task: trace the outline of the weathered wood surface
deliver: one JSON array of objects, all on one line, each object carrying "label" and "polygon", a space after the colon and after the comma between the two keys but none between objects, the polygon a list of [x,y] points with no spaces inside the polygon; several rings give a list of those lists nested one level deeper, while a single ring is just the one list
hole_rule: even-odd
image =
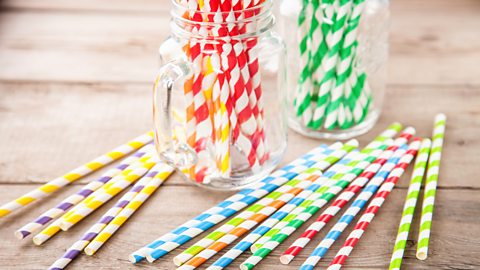
[{"label": "weathered wood surface", "polygon": [[[114,5],[107,1],[5,0],[0,3],[0,203],[7,201],[117,145],[151,128],[150,82],[157,64],[156,51],[158,45],[168,34],[168,0],[116,1]],[[392,20],[389,88],[382,117],[372,132],[359,138],[363,144],[390,123],[396,121],[415,126],[420,136],[429,136],[434,113],[442,111],[449,117],[447,136],[435,216],[431,256],[422,263],[414,258],[415,229],[411,235],[404,269],[480,269],[480,243],[480,188],[478,163],[480,144],[480,73],[477,66],[480,61],[480,3],[475,0],[450,1],[446,0],[401,0],[392,2]],[[129,252],[225,198],[227,194],[200,190],[174,176],[111,240],[95,257],[81,256],[70,269],[144,269],[174,269],[170,256],[152,265],[131,266],[125,259]],[[13,238],[13,231],[95,176],[93,175],[60,192],[58,197],[49,198],[0,220],[0,269],[45,269],[102,214],[106,207],[67,233],[60,235],[42,247],[36,247],[28,240],[20,242]],[[404,176],[348,261],[346,269],[385,269],[388,263],[409,178]],[[319,143],[290,132],[288,153],[282,163],[287,162]],[[312,249],[312,245],[289,267],[279,265],[277,259],[285,244],[260,265],[259,269],[296,269]],[[321,265],[325,267],[338,248],[337,243]],[[286,244],[293,242],[293,236]]]}]

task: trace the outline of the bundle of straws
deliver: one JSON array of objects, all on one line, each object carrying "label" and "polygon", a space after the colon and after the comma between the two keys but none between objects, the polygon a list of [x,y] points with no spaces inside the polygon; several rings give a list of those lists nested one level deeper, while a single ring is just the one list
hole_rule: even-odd
[{"label": "bundle of straws", "polygon": [[64,199],[54,207],[46,211],[38,217],[15,232],[15,236],[20,239],[24,239],[30,235],[37,233],[33,238],[33,242],[37,245],[41,245],[61,231],[67,231],[94,211],[124,190],[132,186],[91,228],[87,230],[83,236],[69,248],[62,259],[56,262],[50,269],[62,269],[82,251],[89,255],[94,254],[135,212],[163,183],[173,171],[173,168],[159,161],[158,156],[152,143],[153,137],[153,132],[149,132],[136,138],[89,162],[55,179],[0,207],[0,217],[6,216],[14,211],[52,194],[56,191],[77,180],[113,162],[133,153],[120,162],[117,166],[108,170],[99,178],[88,183],[78,191]]},{"label": "bundle of straws", "polygon": [[[238,0],[234,1],[224,0],[178,0],[178,4],[185,9],[184,18],[189,21],[186,30],[202,36],[206,41],[201,42],[195,37],[184,42],[183,49],[193,69],[191,77],[185,81],[184,90],[186,104],[185,131],[188,145],[197,152],[199,163],[183,170],[188,176],[198,182],[208,182],[210,176],[216,174],[228,178],[232,172],[231,157],[246,163],[255,172],[257,168],[265,163],[269,156],[265,141],[263,98],[258,58],[255,48],[257,41],[256,37],[238,38],[248,31],[251,23],[248,19],[258,14],[264,0]],[[214,149],[214,160],[209,157],[211,149]],[[237,150],[232,152],[232,146]]]},{"label": "bundle of straws", "polygon": [[[402,223],[395,248],[391,269],[399,269],[406,239],[406,224],[411,222],[411,215],[415,205],[412,201],[418,193],[426,166],[429,152],[432,148],[432,155],[428,164],[428,172],[419,244],[419,257],[426,258],[439,165],[445,127],[445,116],[441,114],[436,117],[433,138],[433,148],[429,139],[413,138],[416,129],[407,126],[394,140],[395,135],[401,130],[401,125],[395,122],[363,149],[358,151],[358,143],[355,139],[344,143],[337,142],[329,146],[322,145],[273,173],[252,187],[243,190],[134,252],[129,256],[130,262],[137,263],[145,259],[149,262],[154,262],[224,220],[230,218],[227,222],[220,226],[176,256],[172,259],[179,269],[195,269],[240,238],[239,242],[209,266],[207,270],[219,270],[228,266],[242,254],[250,249],[252,253],[239,267],[244,270],[253,268],[313,216],[331,201],[334,200],[307,229],[281,254],[280,263],[289,264],[299,253],[342,209],[346,209],[340,218],[299,269],[313,269],[361,210],[365,208],[353,230],[328,267],[329,270],[340,269],[372,220],[409,165],[418,154],[415,164],[411,186],[402,219]],[[352,204],[346,205],[353,200]]]},{"label": "bundle of straws", "polygon": [[372,94],[365,73],[362,69],[357,52],[358,48],[358,32],[360,20],[364,9],[364,0],[304,0],[298,18],[298,24],[300,63],[300,73],[294,98],[294,108],[296,116],[304,126],[316,130],[324,128],[329,130],[337,128],[347,129],[364,121],[369,112],[372,101]]}]

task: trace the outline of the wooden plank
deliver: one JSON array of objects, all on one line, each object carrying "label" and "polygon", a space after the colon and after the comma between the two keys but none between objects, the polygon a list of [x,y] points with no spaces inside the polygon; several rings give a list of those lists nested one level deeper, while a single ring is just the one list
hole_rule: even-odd
[{"label": "wooden plank", "polygon": [[[95,157],[151,128],[150,85],[144,84],[89,84],[33,83],[0,83],[0,113],[0,183],[21,183],[44,182]],[[480,142],[478,137],[480,122],[478,104],[480,104],[480,88],[467,87],[443,88],[428,86],[417,86],[405,87],[390,87],[381,119],[372,131],[359,138],[363,146],[389,124],[395,121],[399,121],[417,128],[419,136],[430,136],[434,113],[445,112],[449,118],[446,140],[444,163],[449,166],[442,166],[442,179],[440,183],[441,187],[480,187],[475,166]],[[291,161],[324,141],[309,139],[290,131],[288,152],[281,164]],[[178,179],[172,183],[177,184],[184,183]]]},{"label": "wooden plank", "polygon": [[[183,247],[153,264],[142,263],[139,267],[131,265],[127,260],[127,254],[173,228],[187,219],[226,197],[222,194],[213,194],[209,191],[191,187],[165,187],[150,200],[94,257],[81,256],[69,269],[148,269],[174,269],[171,258],[187,247]],[[477,269],[480,265],[480,258],[476,255],[480,250],[480,244],[475,238],[480,232],[478,224],[480,220],[480,196],[477,190],[440,190],[438,194],[432,234],[431,252],[427,261],[421,262],[414,258],[415,246],[417,234],[417,225],[413,226],[413,232],[409,238],[404,269]],[[69,232],[60,234],[41,247],[35,247],[28,239],[21,243],[13,237],[13,231],[43,210],[47,205],[25,212],[16,214],[0,220],[2,243],[0,247],[0,265],[7,269],[45,269],[97,219],[107,208],[102,208],[92,217],[84,221]],[[406,190],[397,188],[388,199],[347,262],[345,269],[386,269],[391,254]],[[310,253],[315,245],[330,228],[331,223],[301,255],[290,267],[278,264],[278,256],[295,238],[301,231],[297,232],[260,264],[258,269],[296,269]],[[5,200],[12,199],[15,194],[30,189],[30,185],[8,185],[8,192],[4,187],[0,191],[0,197]],[[334,245],[320,266],[324,267],[330,262],[341,242]],[[239,263],[247,257],[243,254],[230,269],[237,269]],[[179,198],[188,198],[186,203],[179,203]],[[12,258],[29,258],[13,261]],[[413,222],[418,225],[418,218]],[[340,238],[344,240],[346,235]]]},{"label": "wooden plank", "polygon": [[[60,10],[43,9],[33,2],[24,1],[25,11],[21,9],[22,3],[14,10],[7,9],[0,14],[0,25],[9,31],[0,31],[0,79],[8,80],[111,82],[151,82],[158,63],[157,50],[159,45],[170,33],[168,21],[168,2],[164,0],[163,4],[158,3],[158,12],[147,12],[140,14],[136,12],[103,12],[110,5],[91,2],[75,5],[70,9],[59,3]],[[463,1],[457,5],[453,5],[447,1],[392,1],[391,54],[389,64],[389,83],[398,84],[480,84],[480,78],[476,69],[467,67],[476,66],[476,59],[480,58],[480,35],[473,35],[480,27],[480,21],[477,16],[479,8],[476,1]],[[142,5],[129,5],[123,2],[110,8],[114,11],[118,9],[126,10],[132,6],[134,11]],[[445,12],[459,19],[445,20]],[[46,3],[44,7],[54,7],[57,1]],[[145,4],[146,11],[156,4]],[[93,12],[78,12],[77,9],[87,9]],[[7,0],[6,7],[12,5]],[[33,5],[34,9],[27,9]]]}]

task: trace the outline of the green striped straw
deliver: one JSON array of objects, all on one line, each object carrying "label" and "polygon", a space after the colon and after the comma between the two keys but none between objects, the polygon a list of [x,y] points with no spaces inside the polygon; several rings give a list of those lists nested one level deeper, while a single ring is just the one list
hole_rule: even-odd
[{"label": "green striped straw", "polygon": [[[311,72],[312,58],[310,47],[312,46],[309,31],[309,27],[307,18],[312,17],[312,28],[319,24],[315,17],[311,13],[311,5],[308,4],[309,0],[303,0],[303,5],[298,17],[299,38],[300,42],[299,47],[300,58],[299,58],[302,68],[298,79],[297,94],[294,100],[295,112],[297,116],[301,116],[304,122],[308,123],[312,116],[311,108],[310,107],[312,94],[313,82],[311,77],[312,71]],[[317,34],[315,37],[322,39]],[[322,34],[320,30],[319,34]]]},{"label": "green striped straw", "polygon": [[426,168],[431,146],[431,139],[424,139],[417,155],[412,175],[403,210],[398,232],[390,263],[389,270],[399,270],[401,266],[406,245],[417,202],[423,180],[425,174]]},{"label": "green striped straw", "polygon": [[327,187],[321,195],[314,199],[313,203],[304,209],[301,213],[297,215],[283,228],[265,243],[246,260],[241,264],[240,268],[243,270],[250,270],[262,260],[284,241],[313,215],[333,198],[342,190],[354,179],[388,147],[384,144],[365,157],[362,161],[343,177],[334,184]]},{"label": "green striped straw", "polygon": [[[284,218],[272,228],[263,236],[256,241],[251,247],[252,253],[258,250],[284,227],[297,217],[300,213],[308,207],[314,202],[313,198],[317,199],[324,193],[327,191],[330,186],[335,184],[339,180],[343,178],[345,174],[338,173],[331,178],[331,182],[324,185],[298,206],[288,215]],[[386,142],[390,140],[401,130],[402,126],[400,123],[393,123],[362,150],[357,157],[363,156],[371,154],[375,150],[384,146]],[[361,160],[354,160],[345,166],[353,168],[358,165]]]},{"label": "green striped straw", "polygon": [[424,194],[418,242],[416,257],[420,260],[424,260],[428,257],[428,252],[430,236],[436,191],[437,187],[441,157],[445,131],[446,117],[444,114],[439,114],[435,117],[431,152],[428,164],[427,175]]}]

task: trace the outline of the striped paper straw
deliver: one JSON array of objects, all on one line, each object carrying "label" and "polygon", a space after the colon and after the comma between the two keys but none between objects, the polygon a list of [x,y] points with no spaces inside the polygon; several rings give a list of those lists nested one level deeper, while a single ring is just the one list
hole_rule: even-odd
[{"label": "striped paper straw", "polygon": [[64,231],[66,231],[89,215],[99,207],[107,202],[116,195],[147,173],[158,161],[158,157],[155,155],[147,155],[139,160],[140,166],[133,165],[134,169],[128,170],[111,180],[111,185],[106,185],[89,196],[83,201],[61,217],[62,221],[60,227]]},{"label": "striped paper straw", "polygon": [[149,132],[145,134],[135,138],[125,144],[121,145],[107,153],[94,159],[83,165],[67,173],[60,177],[50,181],[18,198],[0,207],[0,217],[5,216],[18,209],[47,196],[65,186],[81,178],[86,175],[103,167],[127,155],[152,141],[153,137],[153,132]]},{"label": "striped paper straw", "polygon": [[[284,185],[290,185],[295,184],[295,188],[284,194],[264,208],[254,205],[250,207],[256,211],[251,217],[242,221],[238,218],[235,218],[237,222],[234,226],[228,233],[224,233],[222,229],[220,228],[190,248],[185,251],[186,255],[180,254],[181,259],[185,260],[190,257],[191,259],[180,268],[185,269],[191,269],[197,267],[244,234],[271,215],[278,209],[285,206],[285,204],[295,197],[294,202],[301,193],[308,192],[310,195],[313,191],[307,192],[310,187],[314,186],[318,188],[330,178],[326,175],[335,175],[335,171],[345,170],[345,165],[337,163],[322,176],[322,172],[315,168],[308,169],[292,180]],[[191,255],[200,252],[195,257],[191,258]],[[306,197],[305,194],[300,196]],[[342,158],[342,164],[344,162]]]},{"label": "striped paper straw", "polygon": [[[237,202],[242,202],[246,206],[252,204],[259,198],[256,194],[257,191],[262,190],[273,191],[274,188],[270,183],[278,177],[284,175],[292,178],[297,175],[292,169],[298,165],[307,166],[312,165],[317,161],[323,160],[325,158],[335,150],[343,146],[341,143],[336,143],[329,147],[322,145],[314,149],[308,153],[298,158],[289,164],[271,174],[258,183],[254,184],[251,188],[246,188],[234,195],[230,197],[213,207],[205,211],[196,217],[186,222],[170,232],[160,237],[146,246],[141,248],[130,255],[129,259],[132,263],[136,263],[144,259],[146,255],[151,253],[156,248],[167,241],[170,241],[174,239],[180,234],[188,229],[196,226],[212,215],[221,214],[226,218],[239,211],[228,207]],[[312,160],[316,158],[319,160]],[[288,174],[292,176],[287,176]]]},{"label": "striped paper straw", "polygon": [[[190,228],[178,236],[173,241],[168,241],[158,247],[148,255],[146,257],[149,262],[152,262],[193,238],[199,234],[225,219],[224,215],[213,215],[195,227]],[[347,153],[358,147],[358,142],[355,140],[351,140],[345,144],[342,148],[334,151],[322,161],[317,162],[310,167],[315,167],[321,170],[324,170],[336,162]],[[279,177],[270,183],[277,187],[282,185],[292,178]],[[273,190],[258,190],[256,193],[257,198],[261,198]],[[309,167],[295,167],[297,176],[302,171],[303,171]],[[233,203],[229,208],[238,209],[237,203]],[[242,208],[244,204],[240,204]]]},{"label": "striped paper straw", "polygon": [[[40,245],[47,241],[58,233],[61,229],[64,220],[74,213],[76,213],[76,209],[82,204],[76,206],[72,209],[53,222],[44,229],[39,233],[33,237],[33,241],[36,245]],[[138,167],[145,163],[149,161],[149,154],[147,154],[136,162],[128,167],[118,175],[112,179],[109,183],[103,186],[102,189],[104,188],[115,187],[118,179],[122,180],[122,181],[126,178],[132,177],[137,179],[144,175],[138,174]],[[85,203],[85,201],[94,201],[95,197],[94,196],[102,190],[97,190],[97,191],[88,196],[82,203]]]},{"label": "striped paper straw", "polygon": [[157,170],[152,169],[152,171],[158,171],[156,174],[141,191],[141,192],[136,195],[133,200],[128,203],[115,217],[90,243],[85,249],[85,253],[88,255],[92,255],[97,252],[124,223],[135,213],[137,209],[141,207],[144,202],[158,189],[158,187],[164,183],[173,171],[173,168],[165,164],[161,164]]},{"label": "striped paper straw", "polygon": [[431,146],[431,142],[430,139],[424,139],[416,159],[410,183],[404,206],[397,236],[394,247],[390,263],[389,270],[400,270],[403,258],[403,256],[411,225],[418,197],[424,176]]},{"label": "striped paper straw", "polygon": [[329,249],[339,237],[365,205],[392,171],[400,164],[401,165],[400,159],[406,152],[407,148],[406,145],[398,149],[392,157],[382,167],[378,172],[362,191],[357,198],[341,217],[315,249],[314,251],[303,264],[300,269],[304,270],[313,269],[316,265],[323,257]]},{"label": "striped paper straw", "polygon": [[126,179],[137,179],[141,177],[144,173],[142,174],[137,167],[144,166],[141,164],[146,164],[148,161],[150,156],[147,154],[136,162],[128,167],[120,174],[115,177],[100,189],[91,194],[84,200],[82,202],[53,222],[39,233],[32,238],[33,242],[37,245],[41,245],[55,235],[60,231],[62,226],[65,219],[76,213],[77,209],[83,208],[83,203],[94,201],[97,194],[101,194],[103,189],[107,189],[113,187],[118,187],[117,182],[121,183]]},{"label": "striped paper straw", "polygon": [[403,156],[398,165],[390,174],[388,178],[385,182],[379,189],[358,221],[354,229],[347,238],[342,247],[337,253],[327,270],[337,270],[341,268],[356,244],[357,244],[363,234],[388,196],[391,192],[397,182],[417,153],[417,152],[420,147],[420,139],[415,139],[410,145],[407,153]]},{"label": "striped paper straw", "polygon": [[275,213],[268,219],[263,222],[257,228],[244,238],[237,244],[209,267],[206,269],[211,270],[218,270],[227,267],[231,262],[245,251],[258,239],[275,224],[282,219],[296,207],[300,204],[311,194],[320,188],[325,181],[327,179],[333,176],[338,172],[346,173],[351,168],[347,166],[351,160],[356,158],[359,150],[354,150],[347,155],[325,172],[319,179],[315,180],[313,184],[299,194],[292,200]]},{"label": "striped paper straw", "polygon": [[42,227],[54,219],[58,217],[73,206],[77,204],[98,189],[108,182],[117,175],[144,155],[152,145],[149,144],[138,151],[133,155],[125,159],[121,164],[114,168],[109,170],[96,180],[89,183],[79,191],[71,195],[52,208],[46,211],[33,221],[25,225],[14,233],[18,239],[23,239],[31,234],[37,232]]},{"label": "striped paper straw", "polygon": [[[325,186],[318,190],[313,194],[309,198],[296,208],[287,216],[283,220],[279,222],[263,236],[254,243],[251,247],[252,252],[256,252],[262,245],[270,240],[274,235],[278,233],[291,222],[301,213],[309,207],[315,201],[319,198],[328,190],[330,186],[341,180],[344,176],[344,174],[336,174],[329,183],[330,184]],[[368,165],[368,162],[374,161],[376,157],[369,156],[370,152],[380,149],[385,149],[391,142],[390,138],[387,139],[382,135],[386,133],[393,136],[397,132],[390,132],[389,133],[390,129],[386,129],[388,130],[384,132],[363,149],[359,154],[364,155],[358,160],[353,161],[350,165],[356,173],[361,173],[365,167],[360,168],[356,168],[358,165],[363,166]],[[373,159],[370,161],[362,161],[364,158],[367,160]],[[353,176],[351,173],[349,177]]]},{"label": "striped paper straw", "polygon": [[202,264],[221,250],[230,244],[257,224],[262,221],[297,195],[321,176],[321,172],[315,168],[311,168],[294,179],[290,181],[255,204],[248,208],[248,209],[232,219],[224,225],[217,229],[201,240],[174,258],[175,265],[183,265],[177,269],[185,270],[190,269],[194,269]]},{"label": "striped paper straw", "polygon": [[[406,149],[406,144],[410,138],[414,135],[415,129],[410,127],[403,131],[401,135],[394,141],[393,145],[389,147],[352,182],[345,191],[340,194],[339,196],[302,234],[280,257],[280,261],[284,264],[290,263],[293,259],[338,212],[370,181],[364,191],[368,194],[373,194],[379,186],[378,182],[383,182],[400,158],[404,153]],[[368,195],[359,195],[366,203]],[[405,150],[397,151],[398,147],[405,145]],[[372,181],[369,180],[374,177]]]},{"label": "striped paper straw", "polygon": [[375,150],[360,162],[348,173],[339,180],[334,180],[330,183],[326,183],[324,187],[326,188],[324,192],[311,194],[315,195],[310,198],[311,203],[299,214],[294,217],[290,222],[277,233],[271,237],[269,241],[264,244],[251,256],[241,265],[241,269],[251,269],[270,253],[274,249],[285,240],[304,223],[322,207],[338,194],[342,190],[354,179],[386,149],[385,144],[380,148]]},{"label": "striped paper straw", "polygon": [[145,176],[140,179],[128,192],[124,194],[116,204],[111,208],[91,227],[85,232],[83,236],[68,249],[61,258],[57,260],[50,266],[49,270],[58,270],[63,269],[82,252],[85,247],[111,222],[125,206],[129,204],[145,186],[147,184],[156,176],[159,171],[165,169],[164,165],[159,164],[152,168],[152,170]]},{"label": "striped paper straw", "polygon": [[434,206],[437,186],[439,175],[440,164],[445,132],[446,122],[446,116],[443,114],[438,114],[435,118],[432,139],[432,144],[430,157],[428,162],[428,166],[425,186],[420,225],[416,257],[420,260],[424,260],[428,257],[428,252]]}]

